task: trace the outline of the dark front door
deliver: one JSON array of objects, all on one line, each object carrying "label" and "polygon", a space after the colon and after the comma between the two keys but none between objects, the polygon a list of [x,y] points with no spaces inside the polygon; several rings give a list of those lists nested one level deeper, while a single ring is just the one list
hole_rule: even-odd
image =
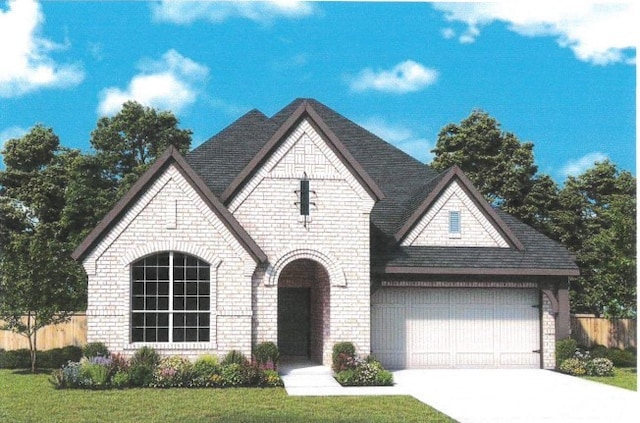
[{"label": "dark front door", "polygon": [[292,356],[300,356],[309,357],[310,335],[310,288],[278,288],[278,346],[281,355]]}]

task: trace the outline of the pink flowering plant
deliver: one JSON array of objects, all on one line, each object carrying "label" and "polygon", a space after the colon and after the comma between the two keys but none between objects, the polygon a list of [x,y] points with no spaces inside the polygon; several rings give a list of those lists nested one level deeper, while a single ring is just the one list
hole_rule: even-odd
[{"label": "pink flowering plant", "polygon": [[370,356],[363,359],[355,353],[355,348],[351,342],[342,342],[334,345],[333,358],[333,369],[335,374],[335,378],[342,386],[389,386],[393,385],[393,375],[388,371],[383,368],[382,364]]}]

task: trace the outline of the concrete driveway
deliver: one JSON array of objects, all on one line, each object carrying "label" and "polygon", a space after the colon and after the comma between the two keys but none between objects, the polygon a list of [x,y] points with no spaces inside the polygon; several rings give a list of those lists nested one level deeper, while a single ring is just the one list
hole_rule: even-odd
[{"label": "concrete driveway", "polygon": [[640,396],[635,392],[544,370],[403,370],[394,372],[396,388],[439,410],[462,423],[531,422],[556,422],[560,423],[575,422],[595,422],[618,423],[638,421]]}]

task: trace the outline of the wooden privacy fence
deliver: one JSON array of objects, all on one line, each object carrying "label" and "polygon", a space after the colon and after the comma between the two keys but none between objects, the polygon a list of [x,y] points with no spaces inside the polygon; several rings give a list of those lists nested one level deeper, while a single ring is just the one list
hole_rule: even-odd
[{"label": "wooden privacy fence", "polygon": [[[611,319],[599,318],[592,315],[579,314],[571,316],[571,323],[572,337],[581,345],[590,347],[596,344],[612,347],[624,348],[637,347],[637,321],[633,319]],[[81,347],[86,344],[87,328],[86,314],[76,314],[66,323],[48,326],[39,330],[37,342],[39,351],[73,345]],[[0,330],[0,349],[11,350],[28,348],[28,341],[25,337],[9,331]]]},{"label": "wooden privacy fence", "polygon": [[[85,314],[75,314],[68,322],[56,325],[50,325],[40,329],[37,333],[37,349],[41,351],[73,345],[81,347],[86,344],[87,332],[87,320]],[[13,350],[25,348],[29,349],[28,339],[24,336],[10,331],[0,330],[0,349]]]},{"label": "wooden privacy fence", "polygon": [[631,347],[637,348],[637,320],[633,319],[611,319],[595,317],[594,315],[584,314],[571,315],[571,324],[572,338],[585,347],[590,347],[596,344],[608,347],[626,348]]}]

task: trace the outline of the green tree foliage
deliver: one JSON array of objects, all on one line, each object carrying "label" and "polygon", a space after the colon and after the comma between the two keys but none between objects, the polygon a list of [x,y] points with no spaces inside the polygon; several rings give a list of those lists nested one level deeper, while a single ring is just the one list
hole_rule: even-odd
[{"label": "green tree foliage", "polygon": [[3,253],[0,259],[0,319],[5,322],[0,328],[4,330],[11,330],[28,338],[31,357],[31,368],[34,373],[36,368],[37,330],[48,325],[67,321],[75,310],[78,300],[86,295],[83,271],[70,257],[69,244],[56,240],[57,223],[38,223],[36,230],[10,234],[8,242],[3,247]]},{"label": "green tree foliage", "polygon": [[554,231],[557,238],[569,249],[576,254],[581,275],[571,286],[571,297],[573,312],[592,313],[609,317],[634,317],[637,309],[636,294],[637,277],[636,265],[636,180],[629,172],[619,170],[610,160],[596,164],[578,177],[569,177],[559,195],[561,208],[553,213]]},{"label": "green tree foliage", "polygon": [[6,169],[0,172],[0,207],[3,216],[2,220],[0,254],[0,318],[6,322],[5,328],[29,337],[32,356],[32,366],[35,370],[36,331],[41,327],[66,319],[67,312],[83,308],[86,301],[86,284],[80,266],[71,259],[68,251],[71,247],[59,222],[65,203],[66,188],[69,178],[69,163],[80,154],[76,151],[61,148],[58,138],[51,129],[37,124],[24,137],[7,141],[2,152]]},{"label": "green tree foliage", "polygon": [[125,102],[120,112],[112,117],[103,117],[98,120],[97,126],[91,135],[91,145],[95,150],[102,176],[109,180],[116,189],[118,196],[123,195],[144,172],[171,144],[183,154],[187,153],[190,147],[192,131],[177,128],[178,121],[174,114],[168,111],[157,111],[133,101]]},{"label": "green tree foliage", "polygon": [[512,133],[501,131],[499,123],[485,111],[475,110],[459,124],[452,123],[445,126],[439,133],[434,153],[435,157],[431,165],[434,169],[442,171],[454,165],[461,168],[487,200],[492,204],[545,232],[549,232],[548,223],[548,211],[557,207],[557,186],[548,175],[538,175],[533,155],[533,144],[529,142],[523,143]]},{"label": "green tree foliage", "polygon": [[636,180],[629,172],[621,171],[611,162],[598,163],[577,178],[569,177],[561,190],[548,175],[538,174],[533,157],[533,144],[520,142],[515,135],[501,131],[499,123],[485,112],[476,109],[459,124],[449,124],[440,131],[434,152],[435,158],[431,165],[437,170],[444,170],[455,164],[460,167],[489,202],[557,240],[575,254],[582,275],[571,284],[571,304],[573,312],[594,313],[612,317],[634,316],[636,312]]}]

